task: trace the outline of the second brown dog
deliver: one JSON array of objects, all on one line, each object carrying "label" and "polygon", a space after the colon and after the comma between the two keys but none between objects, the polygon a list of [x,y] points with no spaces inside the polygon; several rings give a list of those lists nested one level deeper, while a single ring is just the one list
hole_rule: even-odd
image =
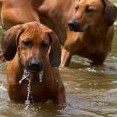
[{"label": "second brown dog", "polygon": [[74,9],[75,13],[69,22],[69,26],[71,30],[75,31],[76,32],[68,31],[68,33],[67,38],[64,43],[62,53],[62,59],[61,66],[68,66],[70,62],[72,55],[79,55],[88,59],[91,60],[91,64],[98,65],[102,65],[110,51],[111,51],[112,42],[114,33],[114,29],[113,24],[117,16],[117,9],[110,1],[106,0],[77,0],[75,4]]}]

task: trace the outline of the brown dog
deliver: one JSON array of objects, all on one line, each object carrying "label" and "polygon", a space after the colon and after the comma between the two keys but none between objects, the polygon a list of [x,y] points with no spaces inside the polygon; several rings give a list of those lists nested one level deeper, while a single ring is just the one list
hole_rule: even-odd
[{"label": "brown dog", "polygon": [[28,91],[27,93],[28,84],[28,80],[30,80],[30,98],[32,97],[34,102],[44,102],[48,100],[49,99],[56,103],[64,103],[65,101],[65,93],[64,86],[60,77],[59,72],[57,67],[59,66],[60,62],[60,48],[59,41],[55,33],[45,26],[39,23],[35,22],[30,22],[21,25],[17,25],[11,28],[7,31],[5,33],[2,39],[1,43],[4,57],[8,60],[7,69],[8,90],[9,95],[11,100],[18,101],[24,101],[27,99]]},{"label": "brown dog", "polygon": [[115,6],[110,2],[107,0],[77,0],[76,3],[75,8],[74,6],[75,13],[74,15],[69,22],[69,26],[71,30],[75,31],[76,32],[69,31],[67,37],[66,41],[64,43],[61,60],[61,66],[68,66],[70,62],[72,55],[74,55],[76,54],[86,58],[90,59],[92,64],[98,65],[103,63],[111,49],[112,42],[114,31],[114,29],[113,24],[117,16],[117,10]]}]

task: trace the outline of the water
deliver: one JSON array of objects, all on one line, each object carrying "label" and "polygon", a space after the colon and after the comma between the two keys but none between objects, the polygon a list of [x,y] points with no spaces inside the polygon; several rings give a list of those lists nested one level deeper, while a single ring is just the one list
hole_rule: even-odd
[{"label": "water", "polygon": [[[24,102],[24,104],[20,103],[15,103],[11,101],[10,101],[7,90],[7,85],[5,69],[5,63],[0,63],[0,117],[117,117],[117,21],[115,24],[115,34],[113,44],[112,51],[108,56],[104,64],[104,66],[100,66],[94,67],[96,66],[90,66],[86,59],[76,56],[75,55],[72,59],[72,63],[70,64],[70,68],[68,68],[60,69],[60,73],[64,83],[66,91],[66,105],[60,106],[62,105],[54,105],[54,104],[50,102],[42,103],[33,103],[27,106]],[[40,83],[42,79],[40,79]],[[116,0],[115,1],[117,4]]]},{"label": "water", "polygon": [[[31,72],[29,71],[25,69],[24,68],[24,72],[20,81],[19,82],[20,85],[22,85],[22,82],[26,80],[28,81],[27,90],[27,98],[25,102],[25,110],[27,110],[31,107],[29,106],[32,106],[33,100],[32,93],[31,95],[32,91],[31,87],[32,89],[31,84],[33,76],[33,73],[29,73]],[[42,83],[43,73],[43,71],[41,71],[38,73],[39,77],[39,82]]]}]

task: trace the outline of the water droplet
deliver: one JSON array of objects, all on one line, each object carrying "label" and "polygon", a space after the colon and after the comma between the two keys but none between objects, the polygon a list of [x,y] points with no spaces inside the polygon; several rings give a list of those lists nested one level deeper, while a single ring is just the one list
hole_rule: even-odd
[{"label": "water droplet", "polygon": [[33,102],[33,97],[31,95],[31,82],[33,75],[32,77],[33,73],[32,75],[28,70],[24,69],[24,72],[22,76],[21,80],[19,80],[19,84],[20,84],[25,80],[27,80],[28,83],[27,88],[27,98],[25,102],[25,108],[26,110],[30,107],[31,103],[32,100]]},{"label": "water droplet", "polygon": [[32,100],[33,102],[33,97],[31,95],[31,78],[32,77],[28,78],[28,83],[27,90],[28,94],[27,92],[27,98],[25,102],[25,109],[28,109],[30,106]]},{"label": "water droplet", "polygon": [[43,71],[39,72],[39,82],[42,83],[43,75]]},{"label": "water droplet", "polygon": [[19,80],[19,84],[20,84],[26,79],[27,81],[30,76],[30,72],[29,72],[26,70],[25,69],[21,79]]}]

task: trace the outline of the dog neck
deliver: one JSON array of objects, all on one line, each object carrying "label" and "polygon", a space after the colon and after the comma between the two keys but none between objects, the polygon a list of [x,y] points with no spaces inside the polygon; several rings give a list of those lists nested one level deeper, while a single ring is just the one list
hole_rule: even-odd
[{"label": "dog neck", "polygon": [[[106,39],[107,36],[107,33],[108,33],[108,28],[110,28],[105,24],[104,25],[97,25],[97,26],[93,26],[91,27],[85,32],[86,37],[90,37],[94,39],[92,41],[98,40],[99,43],[99,40],[102,41],[102,39]],[[88,35],[88,36],[87,36]],[[103,38],[102,37],[103,37]],[[101,39],[101,40],[100,39]]]}]

